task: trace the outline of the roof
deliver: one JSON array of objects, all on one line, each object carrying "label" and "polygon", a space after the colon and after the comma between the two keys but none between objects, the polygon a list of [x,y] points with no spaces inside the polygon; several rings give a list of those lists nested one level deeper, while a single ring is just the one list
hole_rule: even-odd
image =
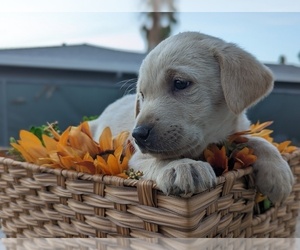
[{"label": "roof", "polygon": [[23,48],[15,49],[0,49],[0,66],[34,67],[41,68],[61,69],[97,71],[116,72],[137,73],[145,54],[132,52],[121,51],[84,44],[78,45],[66,45],[50,47]]},{"label": "roof", "polygon": [[[98,71],[111,72],[136,73],[137,75],[141,63],[146,54],[141,53],[121,51],[85,44],[81,44],[77,45],[65,45],[49,47],[24,48],[14,49],[0,49],[0,66],[32,67],[37,68],[63,69],[70,70]],[[271,64],[266,64],[273,72],[276,81],[283,82],[300,83],[300,67],[291,65]]]},{"label": "roof", "polygon": [[299,67],[292,65],[273,64],[266,64],[266,66],[270,68],[274,75],[276,81],[281,82],[300,83],[300,67]]}]

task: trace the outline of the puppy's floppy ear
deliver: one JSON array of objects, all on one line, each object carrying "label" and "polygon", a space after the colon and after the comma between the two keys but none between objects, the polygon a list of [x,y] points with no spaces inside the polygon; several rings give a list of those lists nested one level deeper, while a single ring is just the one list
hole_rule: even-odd
[{"label": "puppy's floppy ear", "polygon": [[256,60],[253,56],[233,44],[227,43],[221,45],[217,42],[217,46],[214,46],[213,51],[215,57],[218,61],[220,66],[220,71],[221,83],[226,102],[231,111],[237,114],[241,113],[246,108],[255,103],[270,92],[273,87],[273,77],[269,69]]}]

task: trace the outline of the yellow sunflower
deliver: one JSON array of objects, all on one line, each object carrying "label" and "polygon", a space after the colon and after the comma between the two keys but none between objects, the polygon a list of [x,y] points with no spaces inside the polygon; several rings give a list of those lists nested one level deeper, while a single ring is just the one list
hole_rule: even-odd
[{"label": "yellow sunflower", "polygon": [[29,162],[54,168],[61,167],[59,168],[70,169],[91,174],[104,174],[117,175],[125,178],[127,177],[124,171],[128,169],[128,161],[133,153],[132,146],[127,140],[129,133],[125,132],[120,133],[116,138],[113,138],[110,128],[105,128],[99,139],[99,142],[95,142],[92,137],[91,131],[87,122],[84,122],[76,127],[68,127],[62,134],[58,134],[51,126],[49,127],[52,137],[42,134],[43,144],[37,136],[28,131],[22,130],[20,132],[20,139],[15,143],[11,143],[12,147],[19,151],[26,161]]}]

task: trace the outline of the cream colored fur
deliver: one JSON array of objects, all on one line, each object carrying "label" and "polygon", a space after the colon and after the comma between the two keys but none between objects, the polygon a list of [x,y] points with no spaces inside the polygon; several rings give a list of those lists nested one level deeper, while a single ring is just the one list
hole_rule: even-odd
[{"label": "cream colored fur", "polygon": [[[110,105],[97,120],[90,122],[94,138],[98,140],[100,134],[105,126],[111,126],[114,136],[124,130],[134,131],[139,127],[149,127],[148,137],[140,146],[136,146],[136,152],[129,163],[130,167],[144,172],[144,178],[156,181],[159,188],[166,194],[190,194],[212,188],[216,183],[216,177],[210,165],[200,160],[203,150],[211,143],[223,142],[227,137],[235,132],[249,129],[250,123],[245,114],[247,108],[256,103],[270,92],[273,87],[273,80],[271,72],[251,55],[233,44],[227,43],[220,39],[195,32],[185,32],[169,38],[162,42],[148,54],[141,65],[137,87],[137,94],[127,96]],[[288,165],[282,158],[277,149],[265,140],[258,138],[250,138],[248,145],[253,147],[258,159],[254,166],[256,181],[259,190],[275,202],[284,200],[292,189],[293,177]],[[174,80],[188,81],[189,85],[183,89],[174,88]]]}]

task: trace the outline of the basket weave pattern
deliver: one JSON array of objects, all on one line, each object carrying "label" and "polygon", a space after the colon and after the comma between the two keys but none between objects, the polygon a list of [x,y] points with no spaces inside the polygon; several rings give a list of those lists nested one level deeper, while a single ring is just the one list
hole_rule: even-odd
[{"label": "basket weave pattern", "polygon": [[127,237],[219,237],[291,237],[294,233],[298,214],[300,198],[300,149],[290,154],[284,155],[297,179],[292,192],[284,204],[277,204],[266,212],[260,215],[253,215],[256,192],[252,175],[253,168],[231,171],[222,176],[218,177],[218,185],[214,188],[188,198],[167,196],[157,189],[155,183],[151,181],[122,179],[114,176],[90,175],[67,170],[52,169],[6,158],[0,157],[0,214],[2,229],[8,237],[25,237],[29,238],[44,237]]}]

